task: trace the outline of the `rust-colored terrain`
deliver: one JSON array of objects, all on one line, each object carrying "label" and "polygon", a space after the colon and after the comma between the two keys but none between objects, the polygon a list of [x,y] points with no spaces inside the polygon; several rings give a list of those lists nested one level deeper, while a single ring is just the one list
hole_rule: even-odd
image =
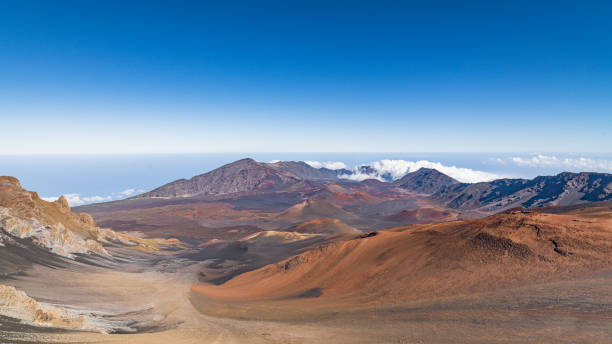
[{"label": "rust-colored terrain", "polygon": [[396,227],[322,245],[298,255],[237,276],[222,284],[199,283],[193,286],[192,302],[203,312],[213,315],[241,319],[263,319],[296,323],[307,321],[319,324],[352,324],[363,329],[365,333],[377,333],[379,338],[364,341],[379,342],[478,343],[538,342],[597,343],[612,340],[612,203],[601,203],[577,208],[548,208],[543,211],[518,210],[505,212],[482,219]]},{"label": "rust-colored terrain", "polygon": [[208,295],[230,300],[284,299],[316,289],[321,293],[309,303],[313,303],[350,298],[356,302],[372,301],[401,301],[454,295],[516,286],[525,283],[567,279],[608,270],[612,267],[612,206],[608,204],[580,209],[570,214],[556,214],[523,210],[510,211],[478,220],[457,221],[435,224],[397,227],[356,236],[350,240],[324,245],[291,258],[239,276],[220,286],[201,286],[194,288]]},{"label": "rust-colored terrain", "polygon": [[40,199],[35,192],[25,191],[14,177],[0,177],[0,342],[21,343],[416,343],[612,343],[612,211],[610,175],[592,173],[564,174],[527,180],[509,179],[466,185],[429,168],[413,172],[392,183],[377,180],[349,181],[337,177],[352,172],[316,169],[299,162],[261,163],[244,159],[208,173],[170,183],[148,193],[122,201],[88,205],[71,210],[63,197],[52,203]]},{"label": "rust-colored terrain", "polygon": [[248,159],[242,159],[201,175],[175,181],[151,191],[126,200],[82,206],[76,210],[91,214],[98,224],[120,231],[136,231],[150,237],[175,237],[196,241],[234,239],[263,230],[281,230],[320,218],[334,218],[362,231],[370,231],[404,224],[425,223],[482,217],[519,206],[534,207],[561,205],[565,206],[600,201],[612,200],[612,175],[603,173],[564,173],[554,176],[539,177],[532,180],[520,179],[504,179],[473,184],[461,183],[433,169],[422,169],[412,172],[393,182],[384,182],[372,179],[357,182],[339,178],[338,175],[353,173],[346,170],[336,171],[314,168],[302,162],[263,163]]}]

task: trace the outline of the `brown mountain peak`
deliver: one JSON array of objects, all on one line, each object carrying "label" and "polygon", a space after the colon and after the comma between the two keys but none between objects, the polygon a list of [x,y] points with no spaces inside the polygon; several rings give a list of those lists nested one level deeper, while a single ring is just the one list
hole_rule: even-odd
[{"label": "brown mountain peak", "polygon": [[70,211],[70,207],[68,202],[65,196],[63,195],[61,195],[54,203],[57,205],[60,212],[65,213],[69,213]]},{"label": "brown mountain peak", "polygon": [[4,185],[16,187],[21,188],[21,185],[18,179],[14,177],[10,176],[0,176],[0,185]]},{"label": "brown mountain peak", "polygon": [[411,172],[394,182],[396,184],[411,191],[428,194],[431,194],[451,185],[459,184],[458,181],[442,173],[435,169],[425,168],[420,168],[418,171]]}]

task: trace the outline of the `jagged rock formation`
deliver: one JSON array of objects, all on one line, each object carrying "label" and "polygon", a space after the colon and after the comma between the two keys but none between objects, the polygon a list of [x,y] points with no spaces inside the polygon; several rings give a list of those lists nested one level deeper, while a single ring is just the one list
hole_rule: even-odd
[{"label": "jagged rock formation", "polygon": [[[71,258],[73,253],[79,253],[94,252],[107,255],[106,250],[95,240],[76,237],[60,223],[53,226],[44,226],[35,219],[27,219],[13,216],[7,208],[2,208],[0,211],[0,226],[7,234],[21,239],[26,238],[31,238],[37,244],[42,247],[46,248],[59,255]],[[6,242],[10,242],[10,237],[4,237],[2,245]]]},{"label": "jagged rock formation", "polygon": [[28,296],[25,292],[18,290],[11,286],[0,285],[0,315],[6,316],[20,320],[31,325],[68,328],[82,330],[96,330],[87,323],[85,316],[76,314],[62,307],[58,307],[43,303],[40,303]]},{"label": "jagged rock formation", "polygon": [[14,243],[16,239],[31,239],[33,243],[54,253],[72,259],[76,253],[95,253],[103,255],[109,255],[101,244],[112,242],[119,242],[125,244],[133,244],[128,237],[110,230],[96,227],[91,216],[85,213],[73,214],[70,209],[67,201],[63,195],[56,202],[48,202],[39,198],[37,193],[24,190],[17,179],[13,177],[0,176],[0,245],[3,246],[10,243]]}]

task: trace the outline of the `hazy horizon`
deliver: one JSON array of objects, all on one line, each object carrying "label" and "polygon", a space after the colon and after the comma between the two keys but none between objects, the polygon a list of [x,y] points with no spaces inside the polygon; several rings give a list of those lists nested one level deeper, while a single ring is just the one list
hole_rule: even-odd
[{"label": "hazy horizon", "polygon": [[147,191],[180,178],[187,178],[210,171],[224,164],[243,158],[250,157],[263,162],[278,160],[307,161],[315,167],[345,168],[350,169],[363,164],[379,163],[383,160],[394,160],[380,167],[398,173],[408,172],[407,168],[430,167],[438,170],[464,182],[474,182],[506,177],[511,178],[531,178],[541,175],[553,175],[564,171],[577,172],[612,172],[612,154],[562,154],[554,153],[538,154],[508,153],[313,153],[225,153],[191,154],[74,155],[0,156],[0,175],[11,175],[19,178],[25,188],[38,191],[40,196],[50,200],[63,194],[67,195],[71,206],[122,199]]}]

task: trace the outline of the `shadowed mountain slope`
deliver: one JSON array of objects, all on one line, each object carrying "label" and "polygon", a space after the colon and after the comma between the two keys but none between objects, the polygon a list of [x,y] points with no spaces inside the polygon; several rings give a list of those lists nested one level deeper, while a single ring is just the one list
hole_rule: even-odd
[{"label": "shadowed mountain slope", "polygon": [[446,187],[460,183],[458,181],[434,169],[425,168],[421,168],[414,172],[410,172],[394,182],[396,184],[410,191],[427,194],[432,194]]},{"label": "shadowed mountain slope", "polygon": [[214,195],[234,193],[257,190],[273,190],[288,186],[298,182],[299,178],[292,174],[281,170],[272,168],[266,164],[257,162],[253,159],[247,158],[220,167],[207,173],[195,176],[190,179],[182,179],[169,183],[151,191],[138,196],[138,198],[157,197],[187,197],[197,195]]},{"label": "shadowed mountain slope", "polygon": [[286,162],[264,163],[248,158],[227,164],[209,172],[195,176],[190,179],[179,179],[136,197],[141,198],[162,197],[166,198],[177,197],[188,197],[198,195],[219,195],[253,191],[274,191],[289,187],[303,180],[336,180],[342,170],[317,169],[303,162],[290,161]]},{"label": "shadowed mountain slope", "polygon": [[315,168],[302,161],[281,161],[267,164],[270,167],[277,170],[289,173],[300,179],[307,180],[336,180],[340,174],[351,174],[351,171],[345,169],[333,170],[325,168]]},{"label": "shadowed mountain slope", "polygon": [[565,172],[554,176],[540,176],[531,180],[519,179],[500,179],[489,182],[469,184],[462,183],[448,186],[435,193],[432,197],[447,207],[454,209],[477,209],[489,212],[493,212],[514,207],[521,206],[529,208],[556,205],[572,205],[581,203],[612,200],[612,175],[604,173],[594,173],[590,172],[574,173]]}]

